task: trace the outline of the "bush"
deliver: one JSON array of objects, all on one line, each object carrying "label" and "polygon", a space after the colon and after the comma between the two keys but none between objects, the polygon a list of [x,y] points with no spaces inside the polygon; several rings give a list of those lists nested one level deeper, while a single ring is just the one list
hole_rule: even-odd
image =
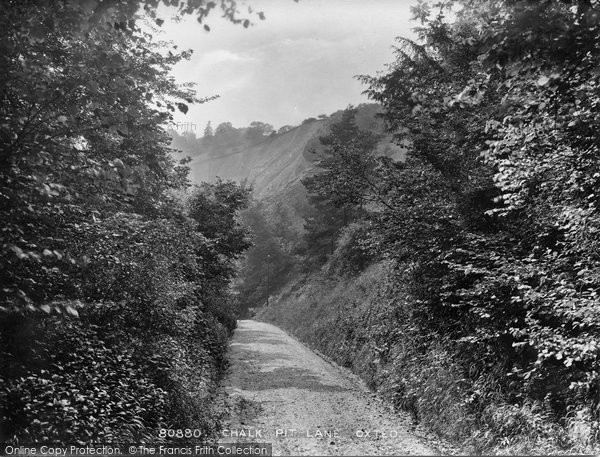
[{"label": "bush", "polygon": [[328,264],[328,270],[331,274],[344,275],[354,275],[362,271],[374,260],[375,256],[371,250],[366,246],[366,240],[369,236],[369,226],[367,222],[362,221],[349,224],[341,229],[337,242],[337,246]]},{"label": "bush", "polygon": [[[175,217],[147,218],[135,214],[117,213],[92,226],[69,246],[73,257],[85,257],[85,267],[70,274],[83,300],[57,300],[43,312],[4,311],[0,336],[3,348],[0,361],[7,369],[1,373],[2,439],[13,443],[47,441],[62,442],[134,442],[146,436],[156,438],[159,428],[200,429],[207,438],[215,435],[220,415],[212,403],[212,397],[226,364],[228,336],[235,326],[234,308],[226,286],[234,271],[231,264],[245,247],[244,231],[237,227],[229,232],[224,224],[216,235],[205,229],[198,231],[196,221],[185,214],[182,204]],[[219,214],[204,210],[203,223],[207,224],[209,216],[224,217],[228,210],[232,218],[242,201],[232,205],[226,203],[230,191],[237,192],[237,188],[216,184],[199,192],[221,191]],[[214,251],[215,241],[224,238],[230,242],[227,252],[219,254]],[[71,309],[71,317],[63,316],[62,309]]]},{"label": "bush", "polygon": [[[5,367],[0,398],[2,409],[3,439],[14,442],[114,442],[135,441],[166,423],[165,411],[168,405],[168,392],[157,385],[153,372],[157,371],[156,361],[141,358],[136,344],[124,333],[119,340],[108,340],[100,337],[95,326],[76,319],[64,319],[55,316],[10,319],[2,329]],[[18,353],[6,353],[19,346]]]},{"label": "bush", "polygon": [[495,363],[487,367],[468,343],[457,342],[441,334],[424,330],[424,319],[434,320],[436,316],[427,316],[425,307],[415,301],[407,286],[412,272],[409,266],[387,261],[371,265],[357,276],[346,278],[317,274],[305,276],[286,286],[280,295],[273,300],[270,307],[260,310],[258,318],[282,326],[300,339],[360,376],[370,388],[380,393],[391,405],[410,414],[415,422],[422,424],[439,435],[461,445],[464,453],[496,453],[520,454],[537,453],[590,452],[598,432],[591,411],[583,409],[573,410],[562,424],[557,423],[553,411],[542,401],[520,400],[511,395],[513,390],[501,365]]}]

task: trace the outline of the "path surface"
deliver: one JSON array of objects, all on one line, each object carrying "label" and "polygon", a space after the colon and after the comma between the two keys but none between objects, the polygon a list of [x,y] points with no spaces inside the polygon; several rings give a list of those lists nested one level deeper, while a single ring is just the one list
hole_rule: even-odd
[{"label": "path surface", "polygon": [[409,454],[432,455],[438,452],[410,433],[410,420],[390,413],[356,376],[348,371],[325,360],[279,328],[272,325],[250,320],[239,321],[230,347],[231,367],[225,382],[225,388],[233,402],[232,413],[221,441],[272,442],[274,455],[404,455]]}]

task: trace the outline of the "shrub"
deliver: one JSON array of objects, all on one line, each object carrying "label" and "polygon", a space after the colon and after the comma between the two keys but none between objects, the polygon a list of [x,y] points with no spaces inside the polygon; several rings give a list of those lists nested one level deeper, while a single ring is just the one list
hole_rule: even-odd
[{"label": "shrub", "polygon": [[337,242],[337,246],[327,266],[328,270],[331,274],[346,275],[354,275],[364,270],[374,259],[374,254],[366,245],[366,238],[369,237],[369,227],[367,222],[362,221],[349,224],[341,229]]}]

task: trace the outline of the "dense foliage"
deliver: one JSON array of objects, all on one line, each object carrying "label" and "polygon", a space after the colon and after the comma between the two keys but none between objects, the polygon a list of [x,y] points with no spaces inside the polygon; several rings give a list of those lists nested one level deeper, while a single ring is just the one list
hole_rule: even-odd
[{"label": "dense foliage", "polygon": [[[235,260],[250,244],[235,215],[246,206],[248,191],[231,183],[221,182],[201,187],[182,197],[188,185],[186,163],[174,160],[164,128],[176,109],[186,113],[189,103],[201,103],[190,86],[178,86],[168,74],[171,67],[190,53],[160,48],[139,25],[142,17],[162,23],[155,13],[159,2],[104,1],[70,2],[9,1],[3,4],[0,63],[0,219],[2,223],[0,250],[0,342],[0,440],[15,442],[102,442],[157,437],[158,428],[198,428],[208,435],[216,430],[210,397],[224,362],[226,339],[235,322],[227,291]],[[216,3],[200,1],[179,8],[179,14],[197,14],[202,21]],[[238,22],[233,0],[220,2],[226,16]]]},{"label": "dense foliage", "polygon": [[290,229],[289,219],[281,206],[276,206],[270,210],[263,202],[255,201],[241,215],[244,224],[252,233],[252,246],[247,251],[239,264],[238,276],[234,289],[238,298],[238,307],[241,315],[252,314],[251,310],[266,305],[268,296],[275,294],[289,279],[297,260],[291,251],[293,244],[286,243],[295,235]]},{"label": "dense foliage", "polygon": [[[411,160],[396,167],[398,175],[420,173],[429,183],[408,206],[395,197],[390,218],[398,220],[418,211],[425,214],[413,223],[430,248],[413,251],[412,276],[426,326],[454,337],[457,353],[476,366],[471,375],[499,369],[498,382],[509,402],[540,401],[559,417],[581,407],[597,425],[600,413],[598,391],[598,278],[596,192],[598,175],[598,137],[595,127],[598,105],[598,50],[600,26],[596,2],[450,2],[434,14],[425,3],[414,9],[422,25],[418,30],[422,45],[402,40],[396,64],[388,75],[370,79],[370,94],[386,107],[386,119],[400,141],[408,142]],[[409,253],[413,238],[391,232]],[[443,16],[446,6],[457,15],[451,22]],[[394,178],[393,185],[405,194],[405,184]]]}]

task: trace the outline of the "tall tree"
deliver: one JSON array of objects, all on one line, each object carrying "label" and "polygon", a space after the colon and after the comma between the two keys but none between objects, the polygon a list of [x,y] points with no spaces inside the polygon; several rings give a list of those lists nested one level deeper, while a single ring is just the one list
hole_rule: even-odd
[{"label": "tall tree", "polygon": [[320,141],[325,147],[320,160],[316,164],[316,172],[302,181],[308,192],[309,201],[314,208],[314,215],[307,219],[306,227],[307,231],[306,240],[309,252],[324,254],[334,252],[336,239],[340,229],[352,221],[370,199],[372,189],[376,184],[373,177],[376,162],[373,152],[379,139],[370,132],[361,131],[355,123],[356,109],[351,107],[343,112],[341,120],[331,125],[329,134],[321,137]]},{"label": "tall tree", "polygon": [[203,133],[203,137],[206,138],[210,138],[214,136],[214,132],[210,121],[208,121],[206,125]]}]

